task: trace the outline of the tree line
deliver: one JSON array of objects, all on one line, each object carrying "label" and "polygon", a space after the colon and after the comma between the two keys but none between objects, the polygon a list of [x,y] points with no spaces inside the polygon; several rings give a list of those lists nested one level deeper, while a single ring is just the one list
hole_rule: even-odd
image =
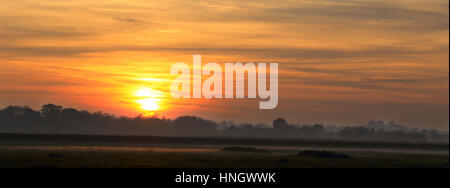
[{"label": "tree line", "polygon": [[365,141],[396,142],[416,142],[421,143],[432,142],[449,143],[449,137],[448,132],[442,132],[431,129],[411,129],[393,122],[385,123],[382,121],[370,121],[367,125],[340,127],[317,124],[310,125],[306,124],[290,124],[285,119],[281,118],[274,120],[272,125],[262,124],[239,124],[229,121],[217,122],[193,116],[185,116],[179,117],[173,120],[164,118],[139,116],[135,117],[117,117],[110,114],[99,112],[92,113],[87,111],[79,110],[72,108],[64,108],[60,105],[46,104],[38,111],[34,110],[30,107],[14,106],[8,106],[0,111],[0,133],[52,134],[71,134],[94,135],[138,135],[161,136],[186,136],[219,137],[260,138],[287,139],[323,139]]}]

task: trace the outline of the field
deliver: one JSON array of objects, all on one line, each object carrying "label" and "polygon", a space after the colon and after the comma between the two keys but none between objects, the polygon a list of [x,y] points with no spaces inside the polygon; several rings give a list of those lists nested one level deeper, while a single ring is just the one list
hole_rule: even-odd
[{"label": "field", "polygon": [[[292,141],[258,140],[220,139],[198,138],[131,137],[91,136],[70,136],[20,135],[0,134],[0,168],[62,168],[66,167],[83,168],[109,168],[113,167],[126,168],[132,167],[145,168],[363,168],[367,167],[384,168],[449,168],[449,157],[448,144],[407,144],[350,142],[334,141]],[[297,156],[298,152],[305,151],[331,151],[338,154],[349,156],[349,158],[340,158],[313,156]]]}]

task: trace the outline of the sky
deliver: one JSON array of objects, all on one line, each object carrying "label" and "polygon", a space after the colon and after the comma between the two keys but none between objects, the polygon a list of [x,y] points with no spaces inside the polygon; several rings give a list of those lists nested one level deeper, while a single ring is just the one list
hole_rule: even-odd
[{"label": "sky", "polygon": [[[199,0],[195,1],[175,0],[158,1],[154,0],[0,0],[0,107],[11,105],[25,105],[38,109],[42,104],[51,103],[92,111],[100,111],[120,116],[155,115],[171,118],[186,115],[194,115],[218,121],[231,120],[238,122],[269,123],[280,116],[294,123],[322,123],[334,125],[360,125],[372,120],[396,121],[410,127],[448,129],[449,123],[449,1],[445,0],[283,0],[229,0]],[[222,64],[230,62],[279,62],[279,106],[273,110],[258,110],[259,100],[191,99],[172,99],[170,95],[170,83],[176,76],[169,74],[171,65],[177,62],[192,64],[193,54],[203,54],[203,63],[214,62]]]}]

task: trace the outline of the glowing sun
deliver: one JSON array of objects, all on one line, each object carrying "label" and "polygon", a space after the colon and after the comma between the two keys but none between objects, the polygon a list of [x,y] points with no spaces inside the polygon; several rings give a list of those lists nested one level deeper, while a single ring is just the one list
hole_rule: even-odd
[{"label": "glowing sun", "polygon": [[141,109],[148,111],[157,111],[161,109],[161,99],[163,96],[161,92],[156,91],[149,88],[140,88],[135,92],[135,96],[140,98],[136,101],[139,104]]},{"label": "glowing sun", "polygon": [[152,98],[145,98],[147,99],[143,99],[136,101],[142,106],[140,107],[144,110],[151,111],[155,111],[160,110],[160,104],[159,106],[160,99]]}]

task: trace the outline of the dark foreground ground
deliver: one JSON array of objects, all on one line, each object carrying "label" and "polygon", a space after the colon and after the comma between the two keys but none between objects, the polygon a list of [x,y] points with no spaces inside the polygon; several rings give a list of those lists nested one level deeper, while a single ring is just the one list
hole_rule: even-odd
[{"label": "dark foreground ground", "polygon": [[[418,168],[422,167],[429,168],[449,168],[449,155],[448,144],[404,144],[328,141],[282,141],[222,139],[192,138],[133,137],[72,136],[20,135],[0,134],[0,168],[34,168],[87,167],[91,168],[128,167],[196,168],[310,168],[361,168],[365,167],[386,168]],[[325,158],[318,156],[297,156],[298,153],[305,150],[322,151],[331,151],[351,157],[347,159],[331,157]],[[232,148],[228,146],[239,146]]]}]

